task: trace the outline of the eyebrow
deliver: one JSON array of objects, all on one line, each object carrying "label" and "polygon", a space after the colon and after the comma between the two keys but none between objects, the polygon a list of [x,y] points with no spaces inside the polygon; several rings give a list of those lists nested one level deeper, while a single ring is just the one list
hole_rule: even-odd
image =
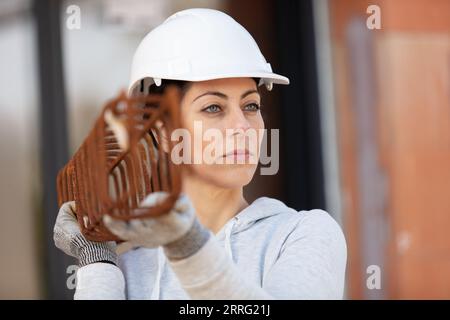
[{"label": "eyebrow", "polygon": [[[207,95],[214,95],[224,99],[228,99],[228,96],[225,94],[221,92],[217,91],[208,91],[196,97],[193,101],[195,101],[200,98]],[[242,99],[249,95],[253,93],[259,93],[258,91],[254,89],[251,89],[245,92],[241,95],[241,99]]]}]

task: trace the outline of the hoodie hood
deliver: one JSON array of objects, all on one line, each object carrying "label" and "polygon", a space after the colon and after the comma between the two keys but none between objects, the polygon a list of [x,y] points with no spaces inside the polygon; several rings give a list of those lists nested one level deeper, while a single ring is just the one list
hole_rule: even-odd
[{"label": "hoodie hood", "polygon": [[272,198],[262,197],[257,199],[252,203],[227,222],[221,230],[216,235],[217,239],[224,241],[224,246],[226,251],[230,258],[234,261],[231,235],[244,231],[248,229],[258,222],[262,220],[281,213],[284,213],[289,210],[296,211],[288,207],[282,202]]},{"label": "hoodie hood", "polygon": [[288,207],[282,202],[278,200],[271,198],[266,197],[262,197],[257,199],[252,203],[227,222],[222,228],[215,236],[220,239],[223,235],[227,233],[227,228],[230,234],[238,233],[244,231],[249,228],[254,224],[259,221],[281,213],[285,213],[289,211],[297,212],[293,209]]}]

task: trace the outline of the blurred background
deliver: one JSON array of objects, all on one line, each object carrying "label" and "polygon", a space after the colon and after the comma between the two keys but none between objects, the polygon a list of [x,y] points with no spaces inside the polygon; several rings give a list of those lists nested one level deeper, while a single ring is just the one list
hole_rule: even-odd
[{"label": "blurred background", "polygon": [[0,299],[72,299],[74,291],[68,286],[75,262],[55,249],[52,238],[52,230],[57,211],[55,180],[57,174],[84,139],[104,103],[127,86],[132,55],[143,36],[177,10],[195,7],[215,8],[230,14],[252,34],[275,71],[291,78],[291,86],[274,86],[274,91],[263,93],[266,127],[280,129],[280,171],[274,176],[257,176],[245,191],[249,201],[264,195],[279,198],[297,210],[317,208],[326,209],[341,225],[347,238],[348,252],[346,299],[450,299],[450,0],[307,0],[297,1],[245,0],[110,0],[106,1],[0,0]]}]

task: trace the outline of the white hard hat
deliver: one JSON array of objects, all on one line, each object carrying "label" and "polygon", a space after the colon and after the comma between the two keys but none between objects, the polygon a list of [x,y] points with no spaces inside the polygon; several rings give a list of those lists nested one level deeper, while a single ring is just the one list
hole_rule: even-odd
[{"label": "white hard hat", "polygon": [[289,78],[273,73],[270,65],[265,59],[255,41],[248,31],[232,18],[223,12],[211,9],[195,8],[177,12],[168,18],[160,25],[147,34],[138,47],[133,58],[129,88],[129,94],[133,94],[142,86],[147,88],[154,83],[159,87],[163,79],[190,81],[198,81],[236,77],[251,77],[260,79],[259,85],[264,84],[270,91],[273,83],[280,84],[289,84]]}]

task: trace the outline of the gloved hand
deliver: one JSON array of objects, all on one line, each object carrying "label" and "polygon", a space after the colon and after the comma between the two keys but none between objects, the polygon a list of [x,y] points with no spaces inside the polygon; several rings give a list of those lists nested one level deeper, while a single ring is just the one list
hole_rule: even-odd
[{"label": "gloved hand", "polygon": [[[134,246],[152,248],[163,246],[167,257],[175,260],[182,259],[191,255],[198,251],[208,239],[210,235],[209,231],[201,225],[196,217],[194,208],[187,195],[181,194],[171,211],[160,216],[142,219],[134,219],[127,221],[123,221],[115,219],[107,215],[104,216],[104,224],[112,233],[124,240],[129,242]],[[165,192],[154,192],[149,195],[141,202],[141,206],[153,206],[163,201],[169,195]]]},{"label": "gloved hand", "polygon": [[96,262],[109,262],[117,265],[116,243],[114,241],[102,242],[89,241],[81,233],[79,225],[74,213],[75,211],[75,201],[63,203],[58,214],[54,228],[54,239],[55,245],[65,253],[78,259],[80,267]]}]

